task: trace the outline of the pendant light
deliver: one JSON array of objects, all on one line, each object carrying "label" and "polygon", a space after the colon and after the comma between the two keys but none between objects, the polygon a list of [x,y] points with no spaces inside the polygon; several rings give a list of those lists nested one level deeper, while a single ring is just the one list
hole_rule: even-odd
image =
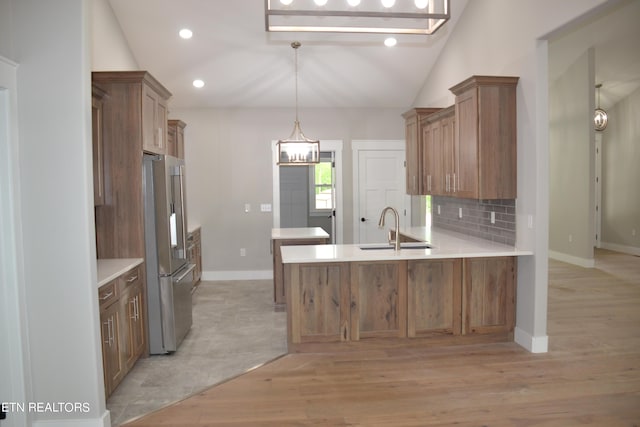
[{"label": "pendant light", "polygon": [[608,121],[608,116],[605,110],[600,107],[600,89],[602,86],[602,84],[596,84],[597,95],[598,101],[597,107],[595,110],[594,121],[595,131],[603,131],[607,127]]},{"label": "pendant light", "polygon": [[298,116],[298,67],[297,62],[298,53],[297,49],[302,45],[296,41],[290,44],[295,53],[295,119],[293,131],[287,139],[279,140],[277,144],[278,148],[278,165],[307,165],[320,163],[320,155],[319,140],[314,140],[305,136],[300,127]]}]

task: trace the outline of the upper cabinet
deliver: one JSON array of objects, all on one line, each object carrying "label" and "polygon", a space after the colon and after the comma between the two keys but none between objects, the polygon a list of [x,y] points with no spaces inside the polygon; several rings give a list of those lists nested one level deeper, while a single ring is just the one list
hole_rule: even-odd
[{"label": "upper cabinet", "polygon": [[422,124],[422,119],[440,110],[439,108],[414,108],[404,113],[405,123],[406,159],[406,192],[410,195],[415,195],[426,194],[423,185],[423,144],[422,137],[423,133]]},{"label": "upper cabinet", "polygon": [[422,184],[423,194],[432,195],[453,195],[454,191],[453,182],[456,175],[454,128],[455,123],[454,106],[441,110],[422,119],[422,142],[423,146],[422,157],[423,170],[422,175]]},{"label": "upper cabinet", "polygon": [[518,77],[473,76],[450,89],[456,95],[455,106],[455,134],[457,173],[453,183],[457,197],[476,199],[515,199],[517,194],[517,168],[516,89]]},{"label": "upper cabinet", "polygon": [[167,120],[168,114],[167,101],[170,95],[159,85],[151,84],[154,82],[145,81],[142,87],[142,103],[143,125],[143,150],[147,152],[158,154],[167,154]]},{"label": "upper cabinet", "polygon": [[109,98],[102,104],[104,171],[108,185],[108,201],[96,211],[96,237],[98,258],[128,258],[145,256],[144,231],[144,214],[141,177],[143,152],[165,154],[167,143],[167,102],[171,94],[147,71],[114,71],[112,72],[92,72],[92,83],[106,92]]},{"label": "upper cabinet", "polygon": [[167,154],[184,160],[184,129],[187,124],[180,120],[169,120],[168,125]]},{"label": "upper cabinet", "polygon": [[475,199],[516,199],[517,190],[517,170],[516,89],[518,77],[473,76],[450,89],[456,96],[455,105],[444,109],[417,108],[404,113],[406,128],[407,195],[433,195]]}]

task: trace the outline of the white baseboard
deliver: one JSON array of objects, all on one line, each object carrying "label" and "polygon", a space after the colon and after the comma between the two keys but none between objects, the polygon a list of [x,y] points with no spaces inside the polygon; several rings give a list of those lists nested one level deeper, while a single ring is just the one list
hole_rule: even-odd
[{"label": "white baseboard", "polygon": [[629,246],[606,242],[601,242],[601,248],[632,255],[640,256],[640,248],[638,247]]},{"label": "white baseboard", "polygon": [[251,270],[249,271],[203,271],[201,280],[208,281],[221,281],[225,280],[229,281],[238,280],[269,280],[273,279],[273,270]]},{"label": "white baseboard", "polygon": [[550,250],[548,252],[548,256],[553,259],[586,268],[595,268],[595,260],[593,259],[583,258],[570,255]]},{"label": "white baseboard", "polygon": [[521,346],[532,353],[544,353],[548,352],[548,335],[540,336],[533,336],[528,333],[517,327],[516,327],[514,331],[514,341]]}]

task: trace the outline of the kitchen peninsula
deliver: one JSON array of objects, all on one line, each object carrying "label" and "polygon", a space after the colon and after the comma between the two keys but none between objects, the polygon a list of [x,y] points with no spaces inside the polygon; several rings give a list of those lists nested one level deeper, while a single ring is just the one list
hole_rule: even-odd
[{"label": "kitchen peninsula", "polygon": [[397,251],[387,244],[282,246],[281,250],[287,300],[288,343],[290,352],[314,350],[336,345],[348,348],[384,341],[413,340],[430,345],[502,341],[512,341],[515,322],[517,256],[532,256],[532,252],[497,243],[452,232],[421,227],[400,229],[401,240],[410,243]]}]

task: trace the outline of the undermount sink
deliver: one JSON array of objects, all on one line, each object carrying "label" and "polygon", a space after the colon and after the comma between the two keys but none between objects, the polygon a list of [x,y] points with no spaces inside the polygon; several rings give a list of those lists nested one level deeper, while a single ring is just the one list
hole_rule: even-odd
[{"label": "undermount sink", "polygon": [[[401,249],[430,249],[434,247],[427,243],[423,242],[401,242]],[[369,244],[361,245],[360,248],[362,250],[393,250],[394,248],[393,244],[386,244],[382,243],[380,244]]]}]

